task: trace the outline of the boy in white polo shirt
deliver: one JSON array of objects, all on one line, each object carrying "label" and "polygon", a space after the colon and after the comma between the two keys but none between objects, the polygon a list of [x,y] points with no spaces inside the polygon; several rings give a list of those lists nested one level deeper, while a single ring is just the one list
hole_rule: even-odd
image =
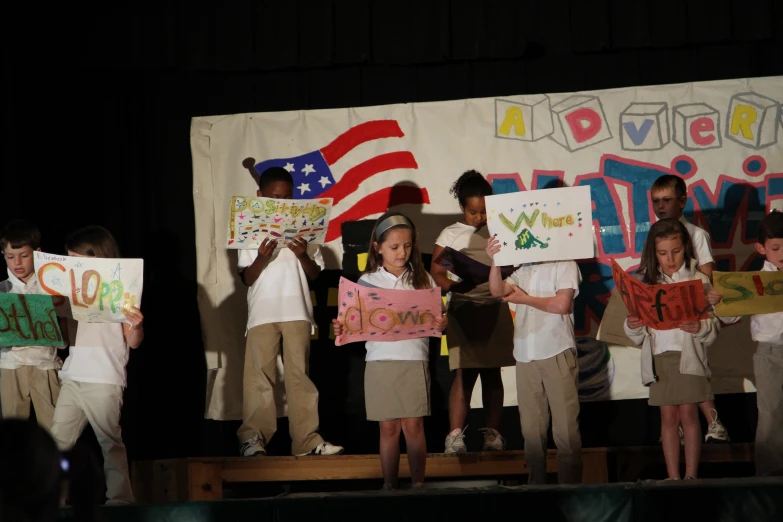
[{"label": "boy in white polo shirt", "polygon": [[[239,250],[238,266],[243,282],[249,287],[247,296],[248,306],[247,336],[243,384],[243,423],[237,433],[240,443],[240,453],[244,456],[266,455],[265,448],[277,430],[277,414],[274,392],[277,375],[277,358],[282,349],[290,434],[292,439],[292,454],[297,455],[332,455],[344,453],[344,448],[325,442],[319,434],[318,391],[308,375],[310,339],[314,329],[313,309],[310,297],[308,281],[316,278],[325,265],[319,247],[299,238],[278,249],[277,241],[265,239],[257,250]],[[293,180],[289,172],[281,167],[272,167],[260,174],[258,196],[279,199],[293,199]]]},{"label": "boy in white polo shirt", "polygon": [[[684,224],[690,235],[699,269],[712,281],[712,273],[714,269],[714,260],[712,256],[710,245],[710,236],[705,230],[687,221],[682,213],[687,201],[687,187],[684,180],[679,176],[668,174],[659,177],[652,186],[650,191],[653,208],[657,219],[673,218],[678,219]],[[705,443],[714,442],[730,442],[727,431],[720,421],[714,400],[710,400],[699,404],[700,409],[708,422],[708,430],[705,436]]]},{"label": "boy in white polo shirt", "polygon": [[516,305],[513,355],[516,361],[516,380],[518,404],[526,462],[530,470],[528,484],[546,484],[547,433],[551,409],[553,437],[557,447],[558,483],[582,483],[581,440],[579,426],[578,369],[574,328],[573,302],[582,278],[575,261],[544,262],[523,264],[503,282],[499,266],[495,265],[494,256],[500,249],[499,241],[493,237],[488,240],[487,254],[493,259],[490,272],[490,293]]},{"label": "boy in white polo shirt", "polygon": [[[783,476],[783,312],[751,315],[751,337],[758,345],[753,360],[757,397],[758,419],[755,440],[755,453],[756,475],[761,476]],[[762,271],[783,271],[783,213],[774,211],[764,217],[759,227],[758,241],[755,247],[758,253],[766,257]],[[709,304],[716,305],[722,296],[714,290],[709,293]],[[742,317],[720,317],[724,323],[737,323]]]},{"label": "boy in white polo shirt", "polygon": [[[29,346],[25,347],[0,347],[0,400],[3,418],[20,418],[27,419],[30,415],[30,406],[32,401],[38,424],[47,430],[51,430],[55,405],[60,391],[60,382],[57,373],[62,363],[57,354],[57,348],[46,346]],[[34,269],[34,251],[39,250],[41,235],[38,229],[30,224],[20,220],[13,220],[6,225],[0,238],[0,247],[8,268],[8,279],[0,283],[0,293],[33,294],[39,293],[38,279]]]}]

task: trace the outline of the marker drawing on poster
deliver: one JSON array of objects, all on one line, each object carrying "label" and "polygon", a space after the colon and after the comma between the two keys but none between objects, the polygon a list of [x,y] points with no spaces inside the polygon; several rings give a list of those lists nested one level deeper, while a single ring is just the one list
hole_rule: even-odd
[{"label": "marker drawing on poster", "polygon": [[282,248],[289,240],[300,237],[312,244],[323,245],[326,237],[333,200],[331,198],[286,200],[258,197],[249,198],[237,196],[231,198],[227,249],[257,249],[266,238],[278,241],[277,248]]},{"label": "marker drawing on poster", "polygon": [[132,307],[140,307],[143,283],[143,259],[96,258],[55,255],[42,252],[35,252],[34,264],[41,290],[49,295],[66,297],[69,301],[73,319],[84,322],[121,322],[130,323],[124,314]]}]

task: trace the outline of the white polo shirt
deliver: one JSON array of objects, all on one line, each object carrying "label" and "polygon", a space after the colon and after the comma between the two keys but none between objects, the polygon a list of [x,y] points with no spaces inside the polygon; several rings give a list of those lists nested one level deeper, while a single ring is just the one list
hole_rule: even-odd
[{"label": "white polo shirt", "polygon": [[701,266],[714,262],[711,251],[709,234],[703,229],[687,221],[684,216],[680,216],[680,221],[684,224],[690,235],[692,240],[694,251],[698,264]]},{"label": "white polo shirt", "polygon": [[69,379],[76,382],[111,384],[125,387],[127,383],[126,378],[126,367],[129,356],[129,348],[126,343],[123,331],[123,323],[96,323],[78,322],[75,344],[70,347],[70,354],[63,364],[62,369],[59,373],[61,379]]},{"label": "white polo shirt", "polygon": [[[308,281],[300,262],[289,248],[283,247],[275,252],[255,282],[248,289],[247,295],[248,311],[247,329],[264,324],[297,321],[308,321],[315,325]],[[239,250],[238,267],[240,271],[253,263],[258,255],[257,250]],[[319,245],[308,245],[307,254],[323,269],[325,265]]]},{"label": "white polo shirt", "polygon": [[[429,357],[429,337],[409,339],[387,342],[367,341],[365,345],[367,352],[365,361],[391,361],[410,360],[427,361]],[[401,290],[413,290],[414,288],[406,283],[404,276],[399,278],[380,267],[376,272],[362,275],[359,280],[359,284],[379,288]],[[439,287],[428,273],[431,286],[439,292]]]},{"label": "white polo shirt", "polygon": [[[756,314],[751,317],[751,334],[754,341],[781,345],[783,342],[783,312],[763,314]],[[765,261],[762,271],[778,271],[777,267],[769,261]]]},{"label": "white polo shirt", "polygon": [[[573,304],[568,314],[561,315],[541,311],[531,306],[515,304],[515,314],[514,347],[513,353],[515,360],[522,363],[551,358],[568,349],[575,348]],[[577,265],[574,261],[551,262],[524,264],[504,281],[517,286],[532,296],[544,298],[556,296],[558,290],[575,289],[574,297],[578,296],[581,274]]]},{"label": "white polo shirt", "polygon": [[[42,370],[60,369],[61,362],[57,355],[56,347],[40,346],[28,346],[24,347],[0,347],[0,369],[17,369],[23,366],[34,366]],[[8,279],[0,284],[0,292],[4,293],[25,294],[39,294],[43,293],[40,289],[36,273],[25,283],[8,270]]]}]

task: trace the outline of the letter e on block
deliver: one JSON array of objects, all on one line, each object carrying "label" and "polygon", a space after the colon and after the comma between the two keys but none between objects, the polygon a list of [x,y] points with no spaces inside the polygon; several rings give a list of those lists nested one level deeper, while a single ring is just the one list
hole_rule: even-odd
[{"label": "letter e on block", "polygon": [[532,95],[528,96],[520,96],[507,99],[495,99],[495,121],[496,137],[527,141],[536,141],[553,133],[553,125],[549,98],[545,95]]},{"label": "letter e on block", "polygon": [[728,110],[726,125],[725,137],[752,149],[759,149],[776,143],[778,134],[777,121],[778,115],[781,109],[781,104],[772,99],[752,92],[733,95]]},{"label": "letter e on block", "polygon": [[620,129],[621,145],[624,150],[659,150],[669,143],[669,130],[668,107],[667,103],[631,103],[620,115]]},{"label": "letter e on block", "polygon": [[574,95],[554,105],[551,109],[554,123],[554,131],[551,138],[565,148],[571,152],[588,147],[611,138],[612,137],[599,97],[593,96]]},{"label": "letter e on block", "polygon": [[673,140],[685,150],[701,150],[721,147],[720,124],[720,115],[718,111],[706,104],[698,103],[675,106],[673,110]]}]

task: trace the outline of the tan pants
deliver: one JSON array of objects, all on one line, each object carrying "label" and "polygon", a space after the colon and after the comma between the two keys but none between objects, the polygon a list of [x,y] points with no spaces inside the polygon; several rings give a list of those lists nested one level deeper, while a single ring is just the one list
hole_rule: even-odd
[{"label": "tan pants", "polygon": [[758,422],[755,440],[755,452],[756,474],[760,476],[765,475],[783,475],[783,345],[776,345],[765,343],[759,343],[753,359],[757,393]]},{"label": "tan pants", "polygon": [[54,410],[60,391],[60,383],[57,370],[41,370],[34,366],[23,366],[17,369],[0,369],[0,400],[3,418],[29,418],[31,401],[34,408],[38,424],[47,430],[51,431]]},{"label": "tan pants", "polygon": [[108,502],[134,502],[128,470],[127,452],[122,440],[120,424],[120,414],[123,401],[123,388],[117,385],[77,382],[64,378],[60,395],[55,408],[52,435],[60,450],[67,451],[73,447],[88,422],[91,426],[101,447],[104,461],[104,471],[107,489]]},{"label": "tan pants", "polygon": [[318,391],[308,375],[311,328],[311,323],[306,320],[259,325],[250,329],[247,336],[243,382],[243,423],[237,434],[241,444],[257,435],[267,444],[277,431],[277,414],[274,393],[277,376],[276,360],[282,346],[284,380],[288,409],[288,415],[293,455],[308,453],[324,441],[319,434]]},{"label": "tan pants", "polygon": [[557,448],[558,482],[562,484],[569,483],[582,483],[581,441],[578,418],[580,409],[577,390],[578,368],[574,350],[567,350],[552,358],[524,363],[516,362],[516,380],[518,404],[526,462],[530,469],[529,484],[546,484],[547,433],[551,408],[553,437]]}]

